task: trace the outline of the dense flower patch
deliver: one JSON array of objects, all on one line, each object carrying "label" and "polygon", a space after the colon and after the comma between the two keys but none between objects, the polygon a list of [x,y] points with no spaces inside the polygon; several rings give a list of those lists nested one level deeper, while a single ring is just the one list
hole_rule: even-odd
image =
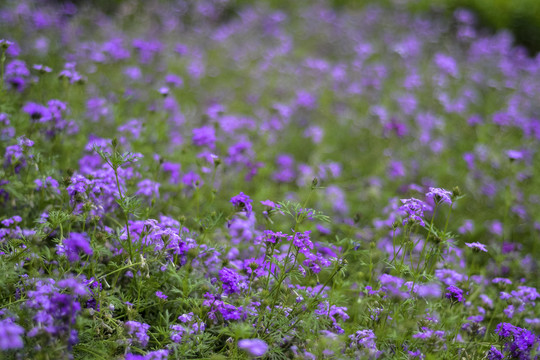
[{"label": "dense flower patch", "polygon": [[0,140],[0,354],[2,359],[178,359],[182,358],[351,359],[532,359],[540,357],[539,269],[540,213],[538,146],[540,139],[540,61],[513,45],[508,33],[489,35],[477,32],[472,14],[458,10],[452,23],[372,6],[360,11],[336,12],[321,2],[302,3],[280,12],[261,4],[247,5],[231,13],[226,1],[124,2],[114,16],[69,3],[50,4],[26,0],[4,2],[0,7]]}]

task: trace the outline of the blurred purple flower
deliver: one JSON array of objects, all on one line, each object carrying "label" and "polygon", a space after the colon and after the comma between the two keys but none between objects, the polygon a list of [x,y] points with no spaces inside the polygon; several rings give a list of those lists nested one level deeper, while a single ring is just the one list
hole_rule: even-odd
[{"label": "blurred purple flower", "polygon": [[18,325],[9,319],[5,319],[0,321],[0,350],[4,351],[23,348],[24,346],[22,335],[24,334],[24,328]]},{"label": "blurred purple flower", "polygon": [[487,250],[486,245],[483,244],[478,242],[474,242],[472,243],[465,243],[466,246],[470,248],[474,251],[480,252],[487,252]]},{"label": "blurred purple flower", "polygon": [[260,339],[243,339],[238,342],[238,347],[243,350],[247,351],[251,356],[258,357],[263,356],[268,350],[268,346],[266,342]]}]

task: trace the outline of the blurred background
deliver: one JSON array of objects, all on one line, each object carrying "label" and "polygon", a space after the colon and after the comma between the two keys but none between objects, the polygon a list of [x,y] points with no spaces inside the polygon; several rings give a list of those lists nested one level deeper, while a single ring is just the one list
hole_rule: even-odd
[{"label": "blurred background", "polygon": [[[327,0],[333,7],[345,11],[349,9],[357,9],[374,3],[390,7],[402,7],[410,11],[431,14],[451,18],[455,10],[459,8],[465,8],[474,12],[478,20],[477,26],[495,32],[506,28],[512,33],[516,44],[523,46],[527,49],[530,55],[536,55],[540,50],[540,0]],[[103,11],[110,14],[114,13],[123,5],[137,3],[132,0],[72,0],[78,7],[83,6],[99,7]],[[220,0],[224,8],[220,21],[226,21],[228,17],[233,16],[237,9],[253,2],[253,0]],[[286,10],[305,5],[309,0],[261,0],[257,2],[267,2],[272,8]],[[63,0],[55,0],[59,2],[68,3]]]}]

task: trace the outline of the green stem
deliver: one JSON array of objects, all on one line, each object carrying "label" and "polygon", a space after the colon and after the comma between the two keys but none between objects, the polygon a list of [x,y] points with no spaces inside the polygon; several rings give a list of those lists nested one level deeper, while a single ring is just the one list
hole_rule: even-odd
[{"label": "green stem", "polygon": [[135,263],[124,266],[113,271],[104,275],[100,276],[99,279],[103,279],[113,274],[132,267],[143,264],[143,262],[137,262],[139,263]]},{"label": "green stem", "polygon": [[[132,243],[129,226],[129,214],[122,206],[122,209],[124,213],[126,229],[127,233],[128,245],[129,257],[131,262],[133,262],[133,254]],[[118,190],[121,201],[124,202],[124,197],[122,193],[118,175],[118,169],[110,164],[114,171]]]},{"label": "green stem", "polygon": [[[340,262],[336,263],[336,267],[331,275],[323,285],[318,292],[312,299],[308,305],[305,311],[309,310],[318,297],[337,273],[339,271],[340,267]],[[288,333],[301,319],[301,317],[298,317],[295,322],[291,325],[287,329],[284,333]]]}]

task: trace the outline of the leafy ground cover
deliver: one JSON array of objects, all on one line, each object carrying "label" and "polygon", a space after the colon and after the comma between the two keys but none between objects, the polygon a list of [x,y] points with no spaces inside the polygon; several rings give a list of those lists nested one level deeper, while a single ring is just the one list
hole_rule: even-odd
[{"label": "leafy ground cover", "polygon": [[230,14],[224,1],[123,3],[114,16],[70,3],[51,5],[24,0],[4,2],[0,10],[1,125],[0,212],[0,356],[7,359],[251,359],[535,359],[540,352],[538,294],[540,212],[538,143],[540,139],[540,62],[513,45],[510,34],[487,35],[475,29],[473,14],[458,10],[452,22],[374,6],[341,13],[315,1],[285,12],[271,11],[263,4],[247,5]]}]

